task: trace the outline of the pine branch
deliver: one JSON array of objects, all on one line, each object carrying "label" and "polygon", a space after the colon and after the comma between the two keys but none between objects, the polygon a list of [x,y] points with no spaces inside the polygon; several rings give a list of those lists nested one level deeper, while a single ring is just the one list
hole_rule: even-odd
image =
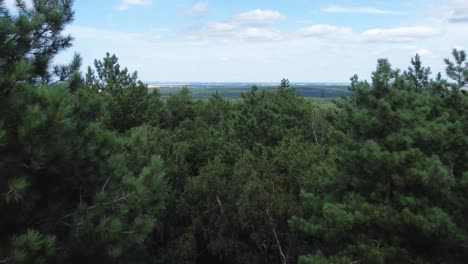
[{"label": "pine branch", "polygon": [[[131,193],[126,195],[122,197],[116,198],[114,200],[107,202],[102,203],[102,205],[113,205],[118,203],[122,201],[128,201],[127,199],[135,194],[137,192],[133,192]],[[100,205],[98,204],[94,205],[93,205],[86,208],[87,211],[92,210],[98,207]],[[64,219],[72,216],[76,214],[76,212],[75,212],[68,214],[62,217],[62,219]]]}]

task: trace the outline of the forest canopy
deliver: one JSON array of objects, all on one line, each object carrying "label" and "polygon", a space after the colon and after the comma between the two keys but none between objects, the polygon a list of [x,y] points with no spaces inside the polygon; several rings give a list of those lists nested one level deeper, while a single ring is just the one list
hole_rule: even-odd
[{"label": "forest canopy", "polygon": [[417,54],[403,71],[393,67],[387,59],[379,59],[371,80],[362,82],[356,75],[351,78],[351,95],[336,100],[333,104],[321,105],[301,97],[285,78],[274,92],[253,87],[238,100],[227,100],[216,93],[205,100],[194,100],[188,88],[163,99],[156,88],[150,92],[137,74],[120,65],[116,55],[106,54],[84,73],[80,72],[82,60],[78,53],[68,65],[54,65],[55,56],[72,45],[73,37],[64,34],[65,27],[74,21],[73,0],[35,0],[33,8],[27,8],[23,1],[18,1],[17,12],[13,13],[0,1],[0,227],[0,263],[356,263],[468,263],[468,94],[463,88],[468,82],[468,61],[464,50],[453,50],[452,57],[445,60],[447,80],[439,73],[434,75]]}]

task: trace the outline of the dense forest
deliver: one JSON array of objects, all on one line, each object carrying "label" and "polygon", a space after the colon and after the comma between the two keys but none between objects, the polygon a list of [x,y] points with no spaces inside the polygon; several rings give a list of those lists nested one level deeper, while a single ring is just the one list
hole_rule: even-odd
[{"label": "dense forest", "polygon": [[120,66],[116,55],[106,54],[84,73],[80,73],[81,59],[77,54],[69,65],[53,65],[55,55],[71,46],[73,38],[63,34],[64,28],[74,20],[72,0],[36,0],[31,10],[19,1],[18,11],[13,13],[0,1],[0,263],[321,263],[468,263],[468,95],[462,88],[468,81],[468,62],[464,51],[454,50],[451,58],[445,60],[447,81],[440,73],[434,76],[417,55],[410,61],[408,70],[394,69],[387,59],[380,59],[370,81],[362,81],[356,76],[351,78],[350,95],[331,105],[320,105],[304,98],[285,79],[275,91],[266,91],[253,87],[238,100],[228,100],[216,93],[205,100],[193,100],[189,89],[162,99],[157,89],[150,92],[134,73]]}]

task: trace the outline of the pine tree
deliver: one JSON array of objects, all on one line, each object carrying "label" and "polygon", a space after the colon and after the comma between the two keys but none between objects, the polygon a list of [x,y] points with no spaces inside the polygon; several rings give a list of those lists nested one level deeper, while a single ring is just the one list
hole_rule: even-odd
[{"label": "pine tree", "polygon": [[[468,240],[465,221],[460,216],[460,212],[465,211],[460,205],[465,199],[459,188],[465,185],[451,169],[445,155],[458,151],[456,147],[446,152],[429,151],[430,145],[421,144],[421,138],[434,138],[438,142],[449,142],[445,134],[434,134],[434,129],[443,124],[431,112],[432,97],[428,96],[425,71],[421,70],[418,78],[417,70],[405,76],[393,69],[387,60],[379,60],[377,69],[372,76],[372,85],[353,78],[353,95],[343,107],[344,124],[336,127],[331,136],[335,141],[334,151],[337,155],[336,163],[326,164],[324,168],[309,176],[308,185],[304,185],[304,206],[308,207],[307,217],[295,218],[291,221],[292,226],[301,230],[312,239],[312,254],[301,258],[299,263],[348,263],[352,262],[373,263],[463,263],[467,256],[464,246]],[[416,58],[413,62],[415,68],[423,69]]]},{"label": "pine tree", "polygon": [[[72,36],[62,35],[63,28],[73,21],[72,0],[48,1],[34,1],[34,7],[31,9],[27,9],[24,0],[17,1],[18,11],[18,16],[13,16],[8,12],[4,6],[4,0],[0,1],[2,8],[0,11],[0,68],[3,74],[0,80],[0,95],[5,95],[20,87],[19,83],[24,81],[32,83],[36,83],[49,84],[64,81],[75,80],[71,88],[75,88],[78,80],[77,73],[81,64],[81,59],[77,55],[70,65],[52,66],[51,64],[54,57],[58,52],[71,46]],[[49,71],[52,67],[53,71]]]},{"label": "pine tree", "polygon": [[[106,115],[103,118],[108,127],[122,132],[146,123],[151,116],[148,114],[150,97],[148,94],[148,87],[139,80],[137,72],[129,73],[127,68],[121,69],[117,56],[107,53],[103,60],[94,60],[95,72],[90,66],[85,77],[85,85],[90,88],[98,95],[105,97],[107,111],[105,111]],[[153,94],[153,100],[157,98],[157,94]],[[154,115],[159,115],[162,113],[154,113]],[[154,103],[157,104],[156,100]]]},{"label": "pine tree", "polygon": [[0,222],[0,262],[5,263],[76,263],[89,262],[136,263],[146,261],[150,258],[148,240],[155,229],[156,216],[163,210],[166,192],[162,160],[154,154],[153,141],[149,127],[141,127],[131,130],[128,135],[118,135],[104,127],[98,117],[103,114],[100,100],[87,93],[90,89],[82,86],[82,81],[77,71],[80,59],[77,55],[69,66],[50,66],[51,60],[57,53],[71,45],[71,37],[61,35],[64,26],[72,21],[71,0],[48,1],[36,0],[32,9],[26,9],[24,2],[18,1],[18,16],[10,15],[1,2],[0,71],[1,90],[0,105],[0,209],[2,215]]},{"label": "pine tree", "polygon": [[448,77],[455,81],[458,88],[462,87],[466,84],[468,83],[468,61],[466,61],[466,54],[464,50],[461,50],[453,49],[452,54],[454,58],[454,62],[448,59],[444,59],[445,64],[447,65],[446,69],[446,73]]},{"label": "pine tree", "polygon": [[418,90],[420,90],[428,86],[429,82],[429,76],[431,75],[431,71],[430,68],[426,68],[422,66],[422,63],[419,54],[415,54],[417,55],[413,58],[411,60],[412,67],[408,67],[408,72],[404,73],[407,74],[406,78],[412,82],[414,87]]}]

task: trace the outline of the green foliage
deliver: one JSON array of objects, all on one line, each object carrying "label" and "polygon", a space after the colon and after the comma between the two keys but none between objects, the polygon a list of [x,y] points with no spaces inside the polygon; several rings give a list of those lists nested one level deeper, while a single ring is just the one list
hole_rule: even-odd
[{"label": "green foliage", "polygon": [[193,117],[193,103],[190,90],[188,88],[184,87],[180,92],[174,95],[169,96],[166,103],[168,111],[167,114],[167,126],[170,128],[174,128],[178,126],[182,121],[194,118]]},{"label": "green foliage", "polygon": [[[433,93],[432,87],[444,84],[441,78],[428,82],[429,69],[422,67],[418,56],[412,60],[413,67],[408,73],[401,75],[398,70],[393,70],[387,60],[379,60],[377,70],[373,73],[372,84],[358,81],[357,77],[352,78],[353,95],[343,106],[343,124],[335,127],[330,135],[337,155],[336,163],[326,164],[326,168],[333,165],[332,175],[321,169],[311,175],[307,185],[303,185],[303,202],[310,207],[305,217],[293,217],[291,225],[307,234],[316,245],[311,256],[301,258],[302,263],[346,263],[350,262],[377,263],[463,263],[467,258],[465,246],[468,240],[465,220],[459,214],[467,209],[459,203],[465,200],[459,188],[462,184],[462,173],[467,170],[467,166],[457,162],[460,158],[466,160],[466,153],[458,151],[460,146],[466,150],[466,133],[454,130],[454,126],[466,126],[466,118],[447,114],[458,109],[458,102],[466,106],[466,96],[457,91]],[[457,142],[457,147],[451,145],[453,136]]]},{"label": "green foliage", "polygon": [[409,67],[408,70],[406,78],[410,81],[415,89],[420,90],[428,86],[429,82],[429,77],[431,73],[431,72],[430,68],[426,68],[422,66],[422,63],[419,55],[417,53],[415,57],[411,61],[412,67]]},{"label": "green foliage", "polygon": [[[71,38],[61,36],[60,31],[72,20],[71,1],[34,1],[34,9],[26,9],[22,1],[18,1],[19,15],[12,16],[2,9],[1,22],[9,32],[2,32],[0,58],[2,94],[0,101],[0,204],[2,231],[0,235],[0,262],[5,263],[77,263],[93,261],[119,263],[131,263],[145,262],[152,257],[146,245],[156,229],[156,220],[163,210],[167,193],[162,160],[154,153],[154,138],[148,134],[149,126],[134,128],[131,121],[118,126],[130,125],[128,134],[119,135],[104,126],[107,107],[113,103],[104,98],[97,97],[90,87],[84,87],[77,70],[80,65],[80,58],[76,55],[70,65],[49,67],[50,60],[60,51],[70,45]],[[145,87],[140,97],[147,98]],[[121,101],[133,99],[117,97]]]},{"label": "green foliage", "polygon": [[[170,195],[167,214],[162,221],[167,231],[165,237],[161,238],[160,245],[167,249],[160,258],[166,260],[171,259],[186,263],[200,262],[253,263],[274,263],[280,261],[294,261],[301,252],[306,252],[299,242],[301,235],[290,230],[288,226],[288,219],[294,215],[301,214],[299,199],[299,182],[303,178],[299,176],[310,170],[308,165],[319,160],[316,155],[321,152],[321,147],[312,142],[304,146],[303,142],[313,138],[313,132],[308,130],[312,123],[319,127],[320,122],[326,123],[324,118],[315,120],[314,111],[308,100],[299,97],[294,89],[282,87],[275,92],[259,91],[255,88],[240,101],[234,102],[224,100],[217,93],[205,101],[191,102],[187,92],[175,95],[167,99],[168,108],[190,110],[177,113],[191,113],[178,116],[178,122],[159,131],[161,156],[166,162],[167,179],[173,191]],[[182,246],[182,242],[188,243],[182,255],[176,254],[175,246]]]},{"label": "green foliage", "polygon": [[129,73],[128,68],[121,69],[118,63],[118,58],[114,55],[111,56],[108,52],[102,60],[95,60],[94,64],[95,68],[95,72],[91,67],[89,67],[85,78],[85,84],[97,92],[110,95],[115,95],[120,93],[127,88],[136,86],[143,85],[138,79],[137,72]]},{"label": "green foliage", "polygon": [[6,203],[18,203],[22,200],[24,199],[28,187],[28,183],[26,179],[24,178],[14,178],[9,182],[8,187],[8,191],[5,195],[5,199]]},{"label": "green foliage", "polygon": [[253,87],[237,101],[226,100],[218,92],[205,100],[194,100],[188,87],[163,99],[156,88],[150,94],[137,75],[120,66],[116,56],[108,54],[101,60],[96,61],[83,80],[78,72],[82,60],[76,55],[69,65],[50,66],[55,54],[71,45],[71,37],[62,35],[63,28],[74,19],[70,0],[34,1],[34,9],[27,10],[23,1],[18,1],[18,15],[11,15],[0,0],[0,223],[0,263],[356,263],[465,263],[467,258],[468,224],[466,220],[468,199],[468,112],[468,96],[458,88],[467,83],[465,51],[453,51],[455,63],[447,59],[447,75],[457,83],[453,85],[439,74],[433,80],[417,54],[406,72],[394,69],[387,59],[379,59],[371,82],[361,81],[356,75],[351,78],[351,96],[337,100],[324,102],[302,98],[286,78],[275,91]]},{"label": "green foliage", "polygon": [[451,52],[454,58],[454,62],[448,59],[443,60],[447,66],[446,69],[446,73],[448,77],[455,81],[456,81],[456,83],[459,88],[463,86],[468,83],[468,61],[466,61],[466,54],[464,50],[459,50],[455,49]]},{"label": "green foliage", "polygon": [[149,111],[160,111],[159,93],[153,93],[151,98],[147,96],[147,86],[138,80],[137,72],[130,74],[127,68],[121,69],[116,56],[107,53],[103,60],[95,60],[94,64],[96,71],[89,67],[85,79],[85,85],[93,91],[98,96],[105,97],[106,107],[103,118],[108,127],[122,132],[151,121],[161,122],[156,118],[152,118],[153,115],[158,116],[162,115],[158,112],[149,113]]},{"label": "green foliage", "polygon": [[55,237],[51,236],[44,236],[37,231],[33,230],[27,230],[26,233],[14,238],[12,242],[13,247],[12,260],[16,263],[46,263],[47,259],[52,257],[55,253],[56,242]]},{"label": "green foliage", "polygon": [[4,8],[0,13],[0,69],[3,74],[0,78],[0,95],[4,96],[13,90],[19,88],[18,83],[24,81],[33,82],[37,81],[44,84],[50,84],[59,81],[63,81],[74,80],[72,88],[76,87],[77,75],[81,60],[77,55],[70,65],[62,66],[55,66],[54,71],[50,72],[48,70],[55,55],[60,51],[71,46],[72,37],[61,34],[66,25],[72,22],[74,13],[71,8],[72,4],[72,0],[61,0],[59,1],[34,1],[34,8],[28,10],[24,1],[17,1],[18,5],[18,16],[13,16]]}]

